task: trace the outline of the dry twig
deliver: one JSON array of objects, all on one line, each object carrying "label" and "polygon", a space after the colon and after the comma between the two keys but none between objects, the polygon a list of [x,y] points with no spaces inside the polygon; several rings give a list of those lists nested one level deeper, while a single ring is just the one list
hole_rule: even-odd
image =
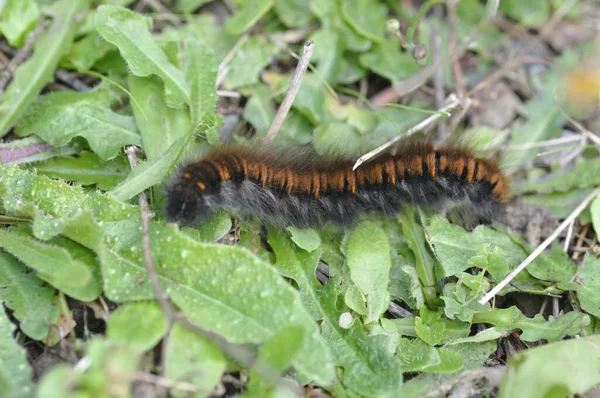
[{"label": "dry twig", "polygon": [[302,55],[298,64],[287,92],[263,141],[264,144],[269,144],[273,142],[291,107],[300,87],[301,83],[310,61],[314,47],[314,41],[308,41],[304,46]]},{"label": "dry twig", "polygon": [[421,130],[441,117],[442,117],[443,113],[457,107],[461,103],[455,94],[451,94],[447,100],[448,104],[442,108],[435,114],[425,119],[410,129],[406,131],[406,133],[393,138],[387,142],[364,155],[359,158],[353,166],[353,170],[356,170],[359,166],[380,154],[401,140]]},{"label": "dry twig", "polygon": [[547,239],[543,242],[517,267],[511,272],[500,282],[482,298],[479,300],[479,304],[483,305],[502,290],[507,285],[523,270],[556,239],[560,233],[570,225],[575,219],[591,202],[594,198],[600,194],[600,187],[597,188],[582,201],[573,211],[555,230]]}]

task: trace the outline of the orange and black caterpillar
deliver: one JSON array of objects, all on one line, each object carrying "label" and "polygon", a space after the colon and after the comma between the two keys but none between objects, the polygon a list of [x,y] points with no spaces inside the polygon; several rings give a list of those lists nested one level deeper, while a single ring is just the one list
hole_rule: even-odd
[{"label": "orange and black caterpillar", "polygon": [[349,226],[358,215],[365,212],[397,213],[404,202],[432,207],[450,200],[458,203],[479,221],[490,221],[507,201],[508,183],[494,161],[476,156],[467,149],[449,146],[436,149],[431,144],[414,144],[401,149],[394,155],[383,155],[353,171],[351,160],[321,161],[299,161],[239,148],[226,148],[212,153],[182,168],[167,189],[166,219],[185,225],[191,225],[220,209],[231,209],[280,226],[294,225],[300,227],[318,226],[329,222]]}]

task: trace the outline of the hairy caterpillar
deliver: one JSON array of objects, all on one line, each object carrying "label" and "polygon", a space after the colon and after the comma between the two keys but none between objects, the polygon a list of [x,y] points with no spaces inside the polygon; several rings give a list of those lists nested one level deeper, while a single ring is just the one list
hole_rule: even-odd
[{"label": "hairy caterpillar", "polygon": [[371,212],[393,214],[399,211],[404,202],[430,207],[440,205],[448,201],[458,202],[479,220],[491,220],[507,201],[508,183],[494,161],[475,156],[470,150],[459,147],[448,146],[435,149],[431,144],[410,144],[393,155],[383,155],[353,171],[353,160],[328,160],[299,161],[261,152],[238,148],[226,148],[212,153],[182,168],[167,188],[166,218],[181,225],[191,225],[220,209],[232,209],[276,225],[305,227],[322,225],[328,222],[349,226],[360,213]]}]

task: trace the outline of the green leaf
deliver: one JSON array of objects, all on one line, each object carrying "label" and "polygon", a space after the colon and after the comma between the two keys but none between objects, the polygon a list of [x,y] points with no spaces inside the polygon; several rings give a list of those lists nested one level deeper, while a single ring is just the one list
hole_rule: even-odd
[{"label": "green leaf", "polygon": [[335,83],[336,78],[340,72],[342,67],[343,58],[342,54],[344,49],[342,45],[340,36],[336,29],[329,28],[322,28],[311,34],[310,39],[315,42],[313,55],[311,61],[318,65],[317,71],[319,75],[330,83]]},{"label": "green leaf", "polygon": [[386,310],[389,303],[389,296],[387,290],[391,266],[390,249],[390,244],[382,228],[374,222],[364,221],[357,225],[349,236],[346,257],[351,279],[365,297],[367,312],[366,323],[376,322]]},{"label": "green leaf", "polygon": [[573,168],[566,170],[562,170],[551,176],[537,181],[529,181],[525,183],[515,184],[513,189],[515,195],[527,192],[537,192],[541,193],[558,192],[566,192],[577,188],[594,187],[600,185],[600,160],[595,159],[591,160],[579,160]]},{"label": "green leaf", "polygon": [[507,398],[517,396],[525,398],[544,397],[553,397],[582,395],[600,383],[600,336],[595,335],[582,338],[558,342],[522,351],[510,359],[507,371],[500,385],[498,398]]},{"label": "green leaf", "polygon": [[71,156],[54,158],[41,162],[35,164],[35,168],[38,173],[55,178],[59,178],[70,181],[75,181],[83,185],[90,185],[95,184],[99,189],[106,190],[111,189],[125,178],[129,172],[129,165],[125,156],[119,156],[110,161],[104,161],[95,154],[88,151],[81,151],[78,157]]},{"label": "green leaf", "polygon": [[130,303],[120,307],[112,313],[107,324],[107,337],[112,342],[126,346],[140,354],[149,350],[156,346],[163,337],[167,330],[167,321],[159,305],[155,302],[139,302],[135,303]]},{"label": "green leaf", "polygon": [[379,42],[384,39],[386,19],[387,15],[387,8],[382,4],[377,1],[369,0],[342,0],[341,5],[341,12],[344,19],[355,31],[367,39]]},{"label": "green leaf", "polygon": [[287,26],[293,28],[299,28],[308,25],[313,19],[312,15],[310,11],[309,2],[305,0],[275,0],[275,11],[283,23]]},{"label": "green leaf", "polygon": [[225,26],[228,32],[238,35],[244,32],[250,28],[275,5],[275,0],[240,0],[238,2],[240,9],[231,17],[225,22]]},{"label": "green leaf", "polygon": [[292,241],[299,247],[307,251],[311,252],[319,248],[321,244],[321,239],[317,232],[313,229],[301,229],[291,226],[286,229],[290,232]]},{"label": "green leaf", "polygon": [[390,80],[394,85],[414,74],[418,70],[419,66],[415,61],[410,54],[400,52],[400,46],[397,40],[389,39],[375,45],[371,51],[359,56],[360,65]]},{"label": "green leaf", "polygon": [[[331,97],[324,86],[321,78],[314,74],[307,74],[304,78],[293,104],[293,108],[309,119],[315,125],[337,121],[338,119],[332,112],[327,102]],[[281,83],[286,90],[291,81],[290,76],[286,76]]]},{"label": "green leaf", "polygon": [[191,13],[195,10],[203,5],[204,5],[214,0],[180,0],[177,4],[177,9],[181,12],[187,14],[187,13]]},{"label": "green leaf", "polygon": [[[557,104],[554,99],[553,91],[548,88],[537,98],[532,100],[527,104],[528,116],[528,121],[511,129],[511,144],[516,146],[529,143],[541,141],[547,138],[553,130],[553,126],[560,124],[563,119]],[[525,150],[517,149],[509,149],[504,154],[504,158],[509,159],[514,166],[520,168],[527,162],[535,158],[538,152],[536,149]]]},{"label": "green leaf", "polygon": [[0,17],[0,32],[7,40],[12,47],[20,47],[24,44],[26,37],[35,27],[38,22],[40,16],[40,12],[37,3],[32,0],[9,0],[3,6]]},{"label": "green leaf", "polygon": [[480,292],[473,292],[468,288],[466,286],[453,283],[447,283],[443,289],[443,294],[441,297],[445,304],[444,311],[447,317],[451,319],[458,319],[464,322],[472,323],[474,314],[489,312],[490,308],[488,303],[482,305],[478,303]]},{"label": "green leaf", "polygon": [[13,338],[14,325],[10,321],[2,309],[0,309],[0,352],[2,352],[2,358],[0,361],[0,390],[6,398],[24,398],[33,396],[32,374],[32,370],[26,358],[26,352]]},{"label": "green leaf", "polygon": [[400,215],[403,235],[406,237],[408,245],[414,254],[416,263],[414,268],[420,282],[420,286],[414,286],[413,289],[417,288],[422,291],[422,295],[427,303],[431,308],[435,308],[437,299],[436,288],[437,283],[434,270],[436,263],[433,257],[425,245],[426,234],[422,226],[415,221],[415,214],[414,210],[407,208],[405,212]]},{"label": "green leaf", "polygon": [[250,88],[252,95],[246,104],[244,108],[242,116],[246,120],[258,131],[266,131],[272,122],[275,116],[275,112],[272,101],[270,91],[265,85],[258,84]]},{"label": "green leaf", "polygon": [[237,36],[231,34],[225,30],[222,24],[218,22],[216,16],[211,14],[205,14],[186,16],[187,24],[182,27],[164,29],[160,35],[161,39],[172,41],[182,41],[194,37],[209,47],[214,51],[218,61],[222,62],[238,40]]},{"label": "green leaf", "polygon": [[421,371],[441,364],[441,360],[440,356],[435,348],[428,345],[419,339],[413,340],[405,338],[400,338],[398,344],[396,351],[397,356],[402,366],[402,370],[405,372],[412,372]]},{"label": "green leaf", "polygon": [[[425,317],[416,317],[414,327],[415,327],[416,335],[422,340],[429,345],[434,346],[438,345],[442,340],[444,336],[445,328],[445,324],[441,322],[434,318],[429,320]],[[422,307],[422,312],[429,312],[426,307]]]},{"label": "green leaf", "polygon": [[[275,253],[277,261],[275,265],[282,274],[295,280],[298,285],[303,303],[315,320],[322,320],[321,325],[323,337],[334,354],[335,364],[344,369],[341,379],[343,385],[357,394],[363,394],[367,391],[376,396],[389,392],[397,392],[401,382],[401,371],[398,361],[387,350],[387,344],[384,336],[376,336],[368,337],[356,326],[349,329],[342,329],[338,323],[342,312],[336,307],[337,297],[334,286],[331,282],[322,287],[316,278],[315,271],[320,255],[319,250],[311,253],[296,249],[285,232],[270,229],[268,241]],[[330,377],[334,376],[329,361],[322,361],[322,371]]]},{"label": "green leaf", "polygon": [[593,200],[590,206],[590,210],[592,219],[592,223],[597,235],[597,239],[599,239],[600,241],[600,195]]},{"label": "green leaf", "polygon": [[592,255],[587,255],[582,263],[578,266],[577,273],[572,281],[557,285],[560,289],[576,291],[578,301],[584,310],[600,319],[600,275],[598,271],[600,268],[600,261]]},{"label": "green leaf", "polygon": [[547,322],[542,315],[538,314],[533,318],[528,318],[520,312],[518,308],[514,306],[513,307],[502,309],[497,308],[487,312],[480,312],[473,315],[473,323],[488,323],[496,326],[497,330],[508,330],[521,329],[523,332],[520,337],[522,341],[537,341],[543,339],[551,341],[559,340],[566,336],[569,336],[580,333],[582,329],[590,323],[590,319],[588,315],[576,312],[569,312],[556,319],[551,316]]},{"label": "green leaf", "polygon": [[423,372],[432,373],[452,373],[460,371],[465,366],[465,361],[462,356],[451,351],[441,348],[436,350],[438,355],[440,359],[440,363],[435,365],[430,366],[422,370]]},{"label": "green leaf", "polygon": [[141,145],[141,140],[132,117],[120,115],[112,111],[110,107],[111,98],[107,92],[56,92],[45,96],[30,107],[19,122],[16,132],[20,137],[34,134],[53,146],[63,146],[69,143],[74,137],[81,136],[87,140],[92,150],[103,160],[114,158],[125,145]]},{"label": "green leaf", "polygon": [[[302,304],[300,294],[271,267],[246,250],[238,247],[201,243],[179,231],[175,225],[153,220],[151,224],[151,247],[156,256],[155,263],[162,288],[187,317],[199,325],[212,330],[235,343],[263,343],[279,330],[293,324],[302,324],[306,329],[305,344],[293,363],[297,373],[322,385],[327,385],[333,376],[329,349],[317,332],[317,327]],[[41,224],[39,231],[47,239],[49,235],[61,233],[95,251],[100,260],[106,297],[117,302],[152,299],[153,295],[147,280],[141,246],[140,210],[136,207],[117,201],[109,195],[86,193],[80,188],[40,176],[10,166],[0,168],[0,182],[4,187],[4,206],[11,214],[20,215],[27,214],[35,216],[34,225]],[[45,224],[45,218],[52,215],[52,225]]]},{"label": "green leaf", "polygon": [[186,80],[190,88],[190,112],[194,131],[198,130],[203,131],[213,129],[218,126],[216,111],[216,106],[218,98],[216,92],[216,82],[218,70],[218,66],[213,52],[206,46],[195,40],[186,40],[184,53],[185,59],[185,69],[184,69]]},{"label": "green leaf", "polygon": [[235,54],[231,60],[227,65],[228,71],[223,83],[224,86],[230,89],[234,89],[260,82],[259,81],[260,72],[271,62],[271,59],[276,50],[275,46],[262,37],[258,36],[254,36],[247,40]]},{"label": "green leaf", "polygon": [[[193,332],[186,329],[177,323],[173,328],[168,340],[166,352],[165,369],[165,376],[170,379],[182,382],[190,383],[198,388],[202,391],[212,391],[220,380],[226,366],[226,361],[224,356],[220,349],[214,344],[205,338]],[[187,393],[176,391],[170,392],[176,397],[185,397]]]},{"label": "green leaf", "polygon": [[130,173],[126,180],[113,189],[111,193],[117,200],[127,200],[150,187],[160,183],[164,178],[172,169],[190,140],[190,136],[182,136],[176,141],[163,153],[158,157],[140,164]]},{"label": "green leaf", "polygon": [[123,397],[131,393],[131,381],[137,369],[138,355],[126,346],[119,346],[98,337],[88,340],[85,355],[87,365],[76,368],[70,365],[59,364],[44,374],[36,392],[38,398],[61,398],[66,397],[70,398],[87,396],[102,397],[116,396]]},{"label": "green leaf", "polygon": [[[304,340],[305,330],[300,326],[289,326],[276,334],[266,343],[260,347],[257,362],[259,366],[263,364],[270,367],[273,371],[284,372],[290,365],[292,361],[302,347]],[[268,381],[261,377],[259,372],[255,370],[250,373],[250,380],[248,384],[248,388],[244,395],[248,397],[267,397],[277,393],[284,394],[288,391],[281,387],[272,386]]]},{"label": "green leaf", "polygon": [[102,38],[98,33],[94,31],[88,34],[73,44],[68,54],[63,57],[61,61],[61,66],[69,68],[75,69],[79,72],[85,72],[93,68],[96,63],[110,52],[115,50],[115,46]]},{"label": "green leaf", "polygon": [[451,224],[444,218],[436,215],[431,218],[429,224],[425,229],[427,239],[440,262],[441,276],[446,277],[454,275],[474,265],[468,262],[473,258],[476,263],[478,256],[481,256],[480,247],[487,252],[487,248],[492,247],[492,252],[497,248],[501,250],[503,261],[513,267],[517,266],[527,255],[523,248],[506,235],[484,226],[479,226],[471,232],[465,231],[462,227]]},{"label": "green leaf", "polygon": [[153,76],[144,78],[131,75],[128,79],[132,97],[137,99],[133,108],[133,112],[136,124],[140,131],[144,150],[147,160],[151,161],[157,159],[173,145],[178,139],[191,133],[191,125],[189,113],[186,109],[175,109],[167,106],[164,99],[164,85],[157,77]]},{"label": "green leaf", "polygon": [[145,77],[152,75],[157,75],[164,81],[166,100],[169,106],[178,108],[189,102],[189,88],[185,82],[183,72],[172,64],[166,55],[154,41],[149,30],[151,23],[147,18],[139,14],[119,6],[101,5],[97,10],[95,17],[95,23],[97,31],[107,41],[118,47],[129,68],[130,72],[136,76]]},{"label": "green leaf", "polygon": [[13,257],[6,253],[0,251],[0,300],[13,311],[13,316],[19,320],[19,327],[26,335],[35,340],[42,340],[47,336],[50,324],[54,324],[58,320],[59,312],[54,302],[56,291],[52,288],[48,287],[32,272],[27,269],[25,265],[18,263]]},{"label": "green leaf", "polygon": [[44,243],[33,238],[23,229],[0,229],[0,246],[26,264],[37,271],[39,277],[65,293],[82,301],[94,301],[100,294],[102,289],[97,261],[88,251],[75,243],[64,238],[55,238],[49,242],[53,245]]},{"label": "green leaf", "polygon": [[28,60],[19,66],[0,101],[0,136],[6,135],[14,123],[18,120],[22,113],[35,99],[39,93],[47,84],[53,80],[54,72],[61,58],[69,49],[73,41],[77,25],[73,15],[83,7],[84,0],[62,0],[55,5],[62,8],[60,15],[56,15],[50,29],[40,36],[33,54]]},{"label": "green leaf", "polygon": [[510,0],[504,0],[499,2],[500,4],[500,10],[504,13],[520,22],[527,27],[537,28],[542,26],[550,16],[550,4],[548,0],[532,0],[528,1]]},{"label": "green leaf", "polygon": [[320,124],[314,131],[314,146],[316,151],[322,155],[340,155],[350,156],[358,154],[363,145],[360,136],[354,128],[349,124],[335,122],[337,123],[328,123]]},{"label": "green leaf", "polygon": [[488,251],[488,250],[491,245],[482,245],[477,250],[477,254],[468,260],[469,265],[478,267],[489,272],[494,281],[498,282],[506,276],[509,270],[509,266],[503,256],[502,250],[495,245],[492,250]]},{"label": "green leaf", "polygon": [[550,251],[546,251],[543,256],[538,257],[538,259],[527,267],[527,272],[537,279],[556,283],[565,282],[570,282],[576,274],[578,267],[576,265],[559,245],[553,245]]}]

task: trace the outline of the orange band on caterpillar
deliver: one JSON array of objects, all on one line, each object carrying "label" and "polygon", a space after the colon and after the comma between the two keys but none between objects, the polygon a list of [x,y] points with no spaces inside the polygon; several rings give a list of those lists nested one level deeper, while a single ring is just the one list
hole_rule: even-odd
[{"label": "orange band on caterpillar", "polygon": [[436,149],[428,143],[405,148],[394,155],[384,155],[353,171],[352,160],[301,164],[287,163],[285,159],[241,149],[230,148],[215,152],[183,168],[168,188],[167,218],[183,225],[189,225],[220,209],[237,209],[245,213],[279,225],[316,226],[329,222],[348,225],[362,212],[377,212],[392,214],[398,211],[403,203],[409,203],[434,206],[449,200],[468,202],[471,210],[489,218],[507,201],[508,187],[506,179],[493,161],[476,156],[463,148],[444,147]]}]

